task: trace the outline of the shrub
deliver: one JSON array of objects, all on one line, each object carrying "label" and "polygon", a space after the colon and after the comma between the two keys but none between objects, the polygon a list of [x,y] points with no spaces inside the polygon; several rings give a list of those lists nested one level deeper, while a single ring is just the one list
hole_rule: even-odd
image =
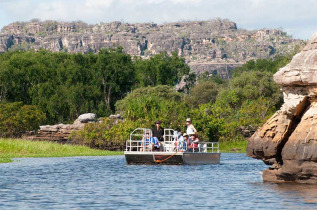
[{"label": "shrub", "polygon": [[39,110],[36,106],[32,105],[22,105],[22,102],[16,102],[10,103],[0,104],[0,133],[1,137],[21,137],[25,132],[30,131],[37,130],[39,126],[46,118],[44,113]]},{"label": "shrub", "polygon": [[[138,126],[138,122],[134,122],[129,120],[124,121],[119,121],[115,119],[102,118],[101,123],[90,123],[85,126],[83,130],[72,133],[69,138],[71,143],[83,145],[93,148],[112,150],[124,150],[126,140],[129,138],[129,134]],[[140,127],[143,126],[139,123]]]}]

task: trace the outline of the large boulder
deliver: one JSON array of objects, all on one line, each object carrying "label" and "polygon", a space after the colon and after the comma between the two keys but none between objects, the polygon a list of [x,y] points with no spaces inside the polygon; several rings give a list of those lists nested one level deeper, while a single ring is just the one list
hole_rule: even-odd
[{"label": "large boulder", "polygon": [[282,68],[273,76],[276,83],[282,86],[284,98],[284,103],[280,110],[276,113],[260,128],[255,132],[249,140],[247,148],[247,155],[254,158],[259,159],[272,166],[263,172],[263,180],[273,182],[288,182],[311,183],[317,183],[317,32],[302,51],[294,56],[292,60],[289,64]]},{"label": "large boulder", "polygon": [[78,117],[78,120],[82,123],[92,122],[95,121],[96,117],[96,114],[92,113],[87,113],[83,114]]}]

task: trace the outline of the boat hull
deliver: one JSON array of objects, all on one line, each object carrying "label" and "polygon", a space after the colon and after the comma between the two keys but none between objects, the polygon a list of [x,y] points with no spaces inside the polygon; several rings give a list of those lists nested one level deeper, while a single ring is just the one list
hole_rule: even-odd
[{"label": "boat hull", "polygon": [[125,152],[125,156],[127,163],[127,164],[132,165],[155,165],[159,164],[164,165],[191,165],[212,164],[219,164],[220,162],[220,153],[195,153],[189,152],[179,153],[155,152]]}]

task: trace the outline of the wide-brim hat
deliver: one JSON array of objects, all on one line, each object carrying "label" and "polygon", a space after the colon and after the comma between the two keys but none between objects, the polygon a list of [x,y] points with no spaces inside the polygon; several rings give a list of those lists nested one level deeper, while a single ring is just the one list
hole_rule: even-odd
[{"label": "wide-brim hat", "polygon": [[184,133],[183,136],[185,137],[186,136],[190,136],[186,133]]},{"label": "wide-brim hat", "polygon": [[156,124],[160,124],[163,123],[159,120],[158,120],[154,123]]}]

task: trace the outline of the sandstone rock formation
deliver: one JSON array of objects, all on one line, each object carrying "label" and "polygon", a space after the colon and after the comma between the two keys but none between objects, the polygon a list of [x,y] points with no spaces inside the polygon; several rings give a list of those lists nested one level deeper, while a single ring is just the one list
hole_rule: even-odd
[{"label": "sandstone rock formation", "polygon": [[303,51],[294,56],[292,60],[288,65],[281,69],[274,75],[274,79],[282,88],[284,96],[284,103],[280,110],[276,113],[260,128],[256,132],[249,140],[247,148],[247,155],[251,157],[263,160],[265,163],[272,166],[263,172],[263,180],[273,182],[284,182],[293,181],[301,183],[317,183],[317,32],[306,46]]},{"label": "sandstone rock formation", "polygon": [[0,53],[15,49],[33,49],[38,50],[42,48],[53,51],[78,52],[97,52],[103,47],[107,48],[120,45],[129,54],[146,58],[163,51],[171,52],[176,51],[179,55],[183,56],[190,65],[192,71],[201,72],[217,73],[227,79],[229,70],[238,66],[251,59],[266,58],[271,58],[277,55],[292,52],[297,45],[302,45],[303,41],[294,39],[286,35],[286,33],[279,29],[266,29],[250,31],[238,29],[236,23],[226,20],[217,19],[208,21],[192,21],[161,24],[149,23],[144,23],[132,24],[120,22],[102,23],[93,25],[89,25],[82,22],[74,22],[40,21],[36,20],[29,22],[16,22],[2,28],[0,35]]},{"label": "sandstone rock formation", "polygon": [[[69,137],[72,132],[82,130],[87,123],[93,123],[91,122],[101,123],[103,118],[98,118],[100,119],[96,120],[96,114],[92,113],[86,113],[81,115],[75,120],[73,124],[66,124],[46,125],[40,126],[40,127],[39,131],[35,134],[30,134],[22,137],[25,139],[34,140],[41,140],[54,141],[62,143],[72,143],[72,142],[69,138]],[[110,115],[108,118],[112,120],[112,123],[116,124],[123,121],[123,117],[119,114],[115,114],[117,115]]]},{"label": "sandstone rock formation", "polygon": [[32,140],[47,140],[52,141],[65,142],[67,141],[70,134],[74,131],[78,131],[84,128],[85,124],[90,122],[94,122],[95,120],[96,115],[92,113],[88,113],[80,115],[76,120],[75,120],[73,124],[64,124],[50,125],[46,125],[40,126],[40,128],[37,134],[24,137],[25,138]]}]

